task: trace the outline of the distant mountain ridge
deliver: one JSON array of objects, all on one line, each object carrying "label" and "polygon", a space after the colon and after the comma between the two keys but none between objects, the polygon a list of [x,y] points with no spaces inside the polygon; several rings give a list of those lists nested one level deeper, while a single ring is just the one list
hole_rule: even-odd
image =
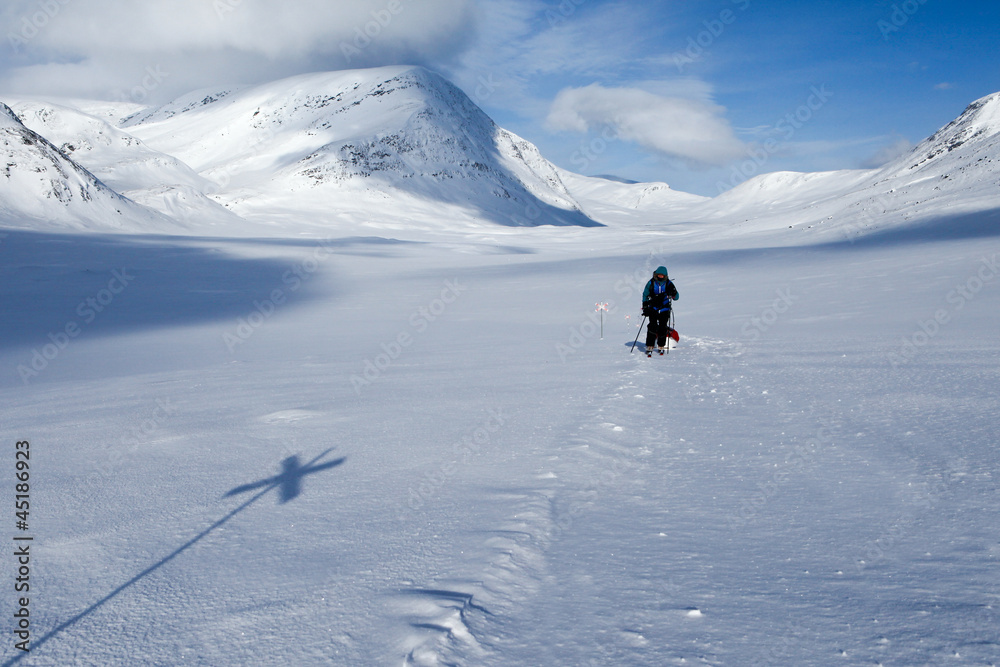
[{"label": "distant mountain ridge", "polygon": [[1000,233],[997,221],[1000,210],[1000,92],[973,101],[959,117],[903,155],[878,169],[806,173],[772,172],[755,177],[688,211],[694,219],[709,221],[729,220],[732,225],[758,229],[828,230],[833,238],[850,239],[921,225],[952,226],[934,231],[937,236]]},{"label": "distant mountain ridge", "polygon": [[21,224],[101,230],[259,233],[307,228],[353,233],[363,229],[433,229],[451,231],[505,227],[629,225],[730,230],[741,233],[785,230],[852,239],[897,228],[964,216],[955,234],[991,233],[994,218],[981,213],[1000,210],[1000,92],[975,101],[963,114],[907,153],[879,169],[810,173],[774,172],[757,176],[712,199],[672,190],[666,183],[633,183],[611,177],[586,177],[560,169],[544,158],[533,144],[496,125],[466,94],[440,76],[419,67],[385,67],[301,75],[261,85],[199,90],[157,107],[142,108],[130,103],[14,100],[0,112],[7,166],[0,182],[0,215]]},{"label": "distant mountain ridge", "polygon": [[[176,219],[194,230],[248,221],[273,227],[294,220],[316,226],[382,225],[388,227],[501,224],[507,226],[567,225],[598,226],[573,199],[555,167],[542,157],[535,146],[498,126],[458,88],[438,75],[418,67],[391,67],[302,75],[262,85],[196,91],[159,107],[140,109],[123,103],[115,121],[114,104],[81,104],[18,100],[12,102],[20,117],[54,141],[52,154],[70,171],[93,172],[106,193],[130,202],[131,210]],[[87,217],[86,226],[115,229],[117,225],[100,215]],[[82,110],[89,107],[100,110],[97,116]]]},{"label": "distant mountain ridge", "polygon": [[3,173],[0,179],[0,217],[7,225],[32,227],[37,222],[65,229],[87,229],[93,226],[114,229],[125,229],[137,223],[159,232],[172,225],[166,218],[138,205],[106,185],[91,173],[69,158],[46,138],[25,126],[10,107],[0,103],[0,157],[3,161]]}]

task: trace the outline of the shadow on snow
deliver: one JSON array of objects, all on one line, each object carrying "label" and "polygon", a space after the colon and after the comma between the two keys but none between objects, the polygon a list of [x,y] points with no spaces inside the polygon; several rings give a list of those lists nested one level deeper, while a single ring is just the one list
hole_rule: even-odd
[{"label": "shadow on snow", "polygon": [[[42,646],[61,633],[93,613],[131,587],[174,559],[251,506],[276,487],[280,490],[281,503],[286,503],[301,494],[301,481],[304,476],[314,474],[340,465],[347,459],[344,457],[324,463],[318,462],[333,450],[328,449],[303,466],[299,464],[297,455],[287,458],[282,463],[283,473],[254,483],[236,487],[227,493],[225,497],[257,489],[261,490],[156,563],[148,567],[79,613],[61,623],[44,635],[32,641],[31,649],[34,653]],[[22,653],[5,662],[4,665],[12,665],[33,654]]]},{"label": "shadow on snow", "polygon": [[[327,272],[336,267],[330,255],[394,256],[394,245],[404,242],[387,239],[370,238],[337,239],[332,241],[275,239],[222,239],[158,236],[83,234],[55,234],[9,229],[0,230],[0,310],[5,314],[0,323],[0,348],[42,347],[70,332],[79,340],[138,331],[246,317],[279,289],[286,305],[334,295],[317,293],[310,275],[301,280],[295,273],[304,259],[315,256],[309,249],[320,249],[323,254],[313,271]],[[238,257],[225,251],[242,247],[300,247],[304,251],[300,257],[262,258]]]}]

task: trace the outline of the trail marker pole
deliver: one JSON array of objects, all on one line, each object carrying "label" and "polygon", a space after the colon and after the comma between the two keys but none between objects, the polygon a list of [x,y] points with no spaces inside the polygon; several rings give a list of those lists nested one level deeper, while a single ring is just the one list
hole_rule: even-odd
[{"label": "trail marker pole", "polygon": [[608,303],[604,302],[600,302],[596,304],[596,310],[600,313],[601,333],[601,338],[603,341],[603,313],[608,310]]}]

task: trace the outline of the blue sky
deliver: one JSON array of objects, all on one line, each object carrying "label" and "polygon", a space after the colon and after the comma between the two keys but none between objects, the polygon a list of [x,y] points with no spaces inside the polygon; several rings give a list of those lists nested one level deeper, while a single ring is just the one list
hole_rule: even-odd
[{"label": "blue sky", "polygon": [[439,71],[467,91],[499,124],[537,144],[547,158],[572,171],[669,182],[676,189],[710,195],[760,173],[786,169],[808,171],[875,166],[909,148],[957,116],[971,102],[1000,88],[1000,8],[995,2],[884,1],[683,0],[645,3],[590,0],[358,0],[350,3],[321,0],[154,0],[126,4],[111,0],[8,0],[0,11],[5,57],[0,62],[0,93],[98,97],[154,104],[196,88],[235,83],[257,83],[308,71],[416,63]]}]

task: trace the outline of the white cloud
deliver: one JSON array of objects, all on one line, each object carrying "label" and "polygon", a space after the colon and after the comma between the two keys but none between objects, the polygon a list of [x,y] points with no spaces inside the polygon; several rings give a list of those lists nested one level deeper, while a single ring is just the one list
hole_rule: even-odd
[{"label": "white cloud", "polygon": [[[454,62],[439,68],[478,102],[517,116],[533,124],[544,119],[552,99],[559,89],[583,83],[615,81],[617,85],[635,85],[654,92],[658,91],[643,84],[622,83],[648,78],[664,69],[660,64],[649,64],[650,54],[661,48],[649,32],[649,26],[657,25],[654,6],[620,0],[583,1],[579,0],[475,0],[476,29],[468,46]],[[475,90],[496,92],[491,95],[474,95]],[[484,79],[495,84],[483,87]]]},{"label": "white cloud", "polygon": [[915,145],[909,140],[902,137],[898,137],[888,144],[883,146],[861,164],[863,168],[876,168],[881,167],[912,150]]},{"label": "white cloud", "polygon": [[76,94],[89,87],[93,94],[106,94],[114,87],[130,89],[141,82],[147,67],[158,67],[171,72],[168,89],[173,93],[210,84],[260,81],[314,69],[337,69],[394,64],[421,64],[435,60],[444,61],[463,50],[472,31],[474,0],[294,0],[147,0],[125,3],[115,0],[6,0],[0,19],[0,31],[14,57],[0,65],[0,88],[8,91],[65,94],[67,85]]},{"label": "white cloud", "polygon": [[547,121],[550,129],[583,132],[602,127],[608,128],[618,137],[628,140],[661,154],[708,165],[724,165],[745,154],[746,146],[736,138],[731,127],[723,116],[724,109],[706,101],[656,95],[638,88],[608,88],[595,84],[582,88],[568,88],[561,91],[552,103]]}]

